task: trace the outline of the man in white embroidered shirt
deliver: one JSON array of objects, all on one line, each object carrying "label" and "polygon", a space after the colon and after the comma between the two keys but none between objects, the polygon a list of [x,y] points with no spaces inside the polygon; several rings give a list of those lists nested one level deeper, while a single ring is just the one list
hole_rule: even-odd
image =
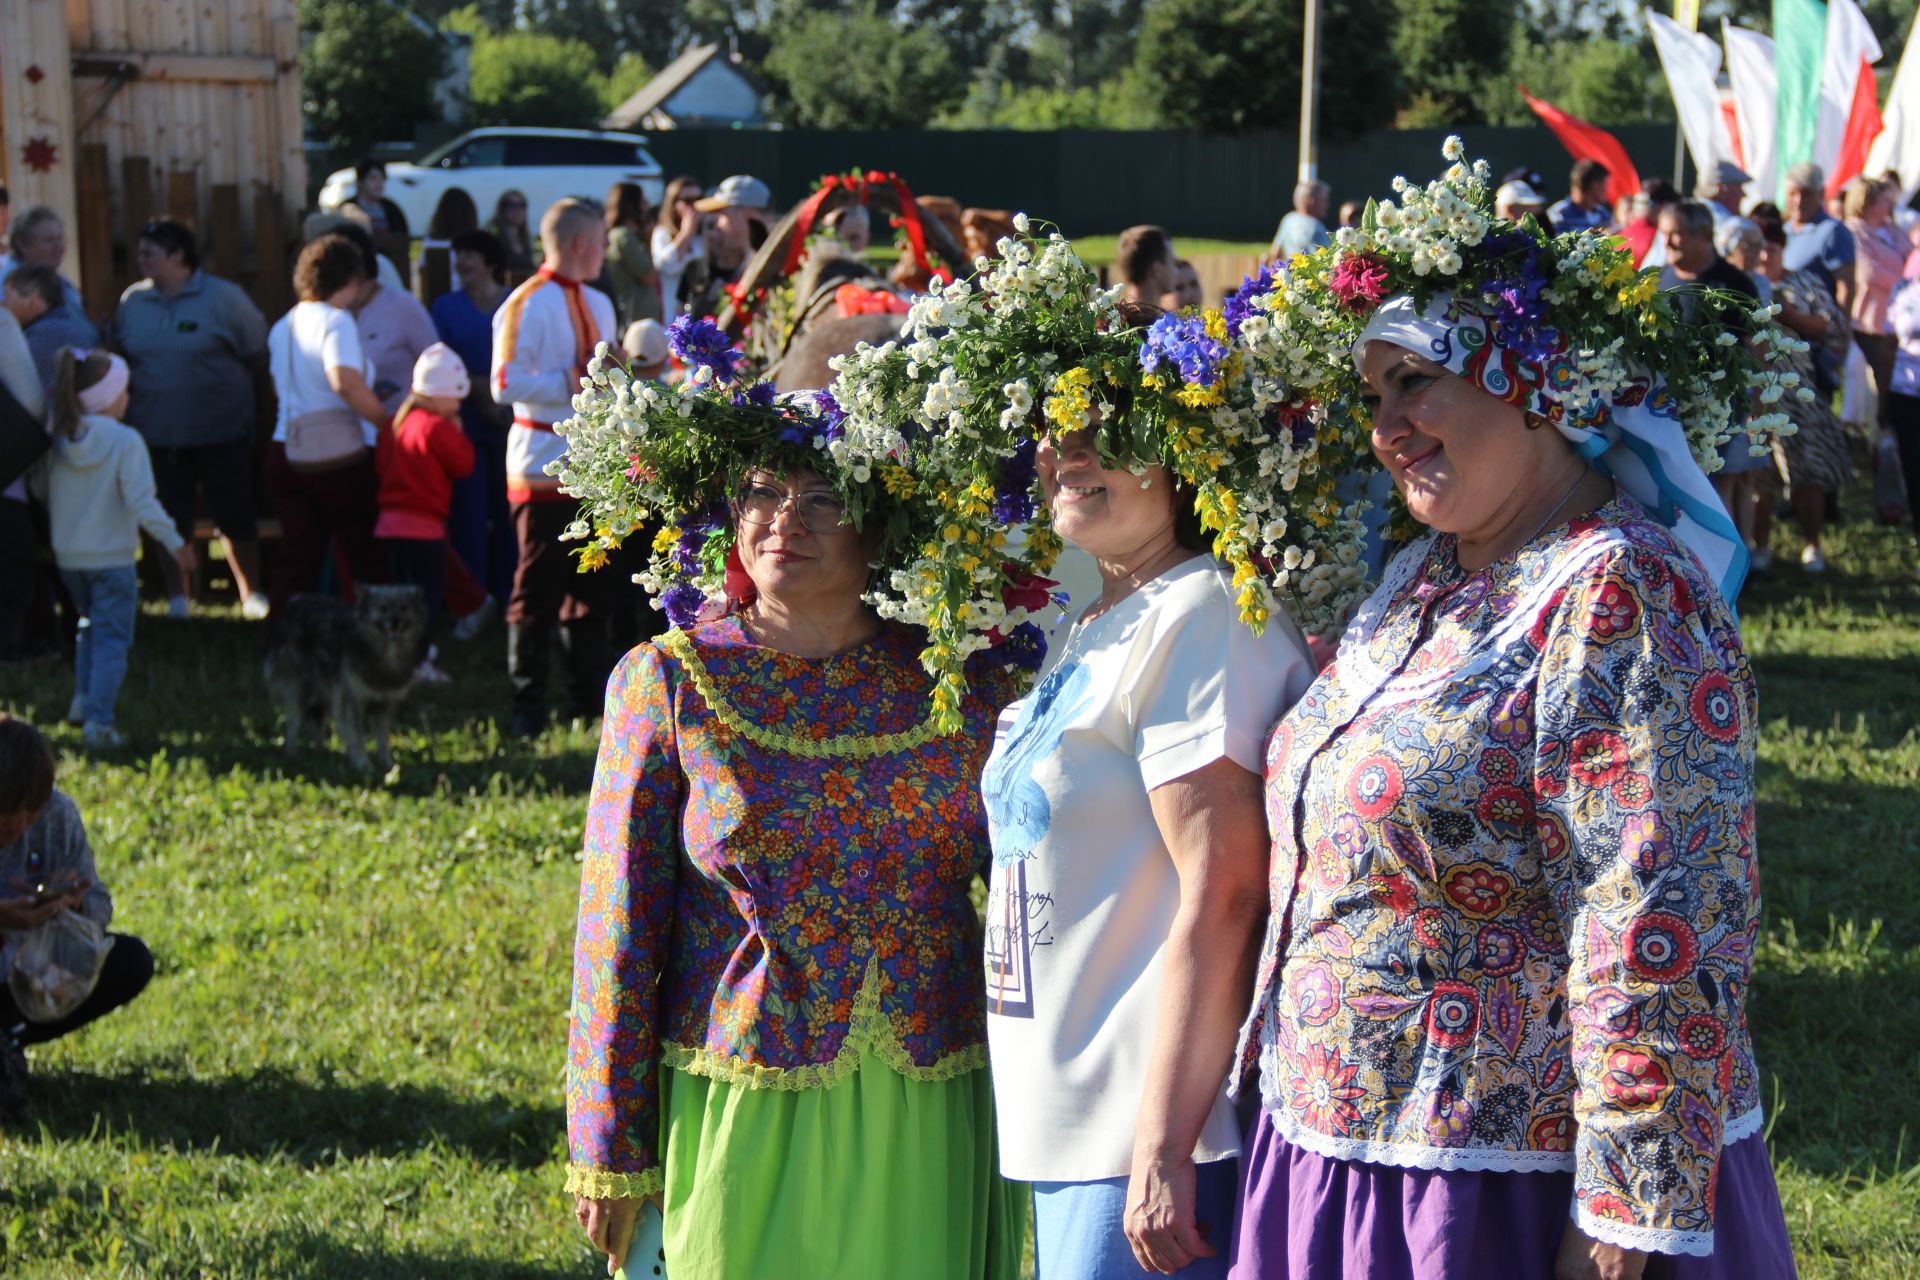
[{"label": "man in white embroidered shirt", "polygon": [[518,540],[519,558],[507,609],[509,674],[513,690],[511,733],[528,738],[540,733],[548,717],[545,692],[552,636],[557,626],[567,670],[567,716],[589,721],[599,715],[610,661],[605,596],[609,583],[600,575],[578,575],[560,537],[572,518],[573,507],[545,466],[565,454],[565,442],[552,427],[572,414],[570,404],[598,343],[616,341],[614,309],[606,295],[584,283],[599,276],[606,252],[606,230],[601,213],[585,201],[564,198],[547,210],[541,222],[544,264],[501,305],[493,319],[492,395],[497,403],[512,405],[514,417],[507,448],[507,494]]}]

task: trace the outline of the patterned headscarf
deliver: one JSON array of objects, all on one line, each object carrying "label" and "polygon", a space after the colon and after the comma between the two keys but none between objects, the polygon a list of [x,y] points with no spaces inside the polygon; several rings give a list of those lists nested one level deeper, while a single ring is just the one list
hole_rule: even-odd
[{"label": "patterned headscarf", "polygon": [[1527,358],[1502,346],[1492,335],[1488,317],[1442,293],[1421,310],[1410,296],[1401,295],[1381,304],[1351,350],[1357,365],[1370,341],[1387,341],[1433,361],[1495,397],[1548,420],[1596,467],[1637,500],[1700,560],[1728,603],[1734,600],[1744,580],[1750,560],[1745,544],[1688,444],[1675,399],[1662,379],[1652,374],[1636,378],[1607,402],[1568,403],[1550,372],[1564,362]]}]

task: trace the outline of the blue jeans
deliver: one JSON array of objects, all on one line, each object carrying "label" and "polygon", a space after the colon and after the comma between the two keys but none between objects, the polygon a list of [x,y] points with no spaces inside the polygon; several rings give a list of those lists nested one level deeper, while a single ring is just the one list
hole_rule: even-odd
[{"label": "blue jeans", "polygon": [[[1127,1177],[1087,1182],[1033,1182],[1036,1271],[1039,1280],[1146,1280],[1153,1275],[1139,1267],[1123,1231]],[[1229,1159],[1199,1164],[1197,1168],[1196,1214],[1208,1243],[1218,1251],[1215,1256],[1197,1260],[1175,1274],[1182,1280],[1223,1280],[1227,1275],[1238,1197],[1238,1160]]]},{"label": "blue jeans", "polygon": [[63,569],[61,573],[80,619],[76,645],[76,700],[82,705],[84,722],[109,728],[114,726],[117,699],[125,676],[138,608],[137,568],[131,564],[108,569],[92,570]]}]

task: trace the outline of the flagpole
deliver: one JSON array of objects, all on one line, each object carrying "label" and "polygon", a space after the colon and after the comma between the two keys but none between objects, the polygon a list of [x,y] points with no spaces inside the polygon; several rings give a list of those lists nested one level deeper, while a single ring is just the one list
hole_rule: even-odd
[{"label": "flagpole", "polygon": [[[1674,20],[1688,31],[1697,31],[1700,0],[1674,0]],[[1683,180],[1685,149],[1684,127],[1677,119],[1673,183],[1684,198],[1686,190]]]},{"label": "flagpole", "polygon": [[1319,89],[1317,70],[1320,29],[1320,0],[1305,0],[1298,178],[1301,184],[1317,181],[1317,116]]}]

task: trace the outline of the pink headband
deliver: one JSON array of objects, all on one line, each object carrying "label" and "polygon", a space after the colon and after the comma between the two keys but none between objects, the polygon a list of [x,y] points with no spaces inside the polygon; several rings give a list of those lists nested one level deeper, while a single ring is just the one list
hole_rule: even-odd
[{"label": "pink headband", "polygon": [[[120,355],[108,353],[110,363],[108,371],[96,382],[78,392],[79,405],[84,413],[97,414],[105,412],[129,386],[130,372],[126,362]],[[92,354],[76,352],[76,359]]]}]

